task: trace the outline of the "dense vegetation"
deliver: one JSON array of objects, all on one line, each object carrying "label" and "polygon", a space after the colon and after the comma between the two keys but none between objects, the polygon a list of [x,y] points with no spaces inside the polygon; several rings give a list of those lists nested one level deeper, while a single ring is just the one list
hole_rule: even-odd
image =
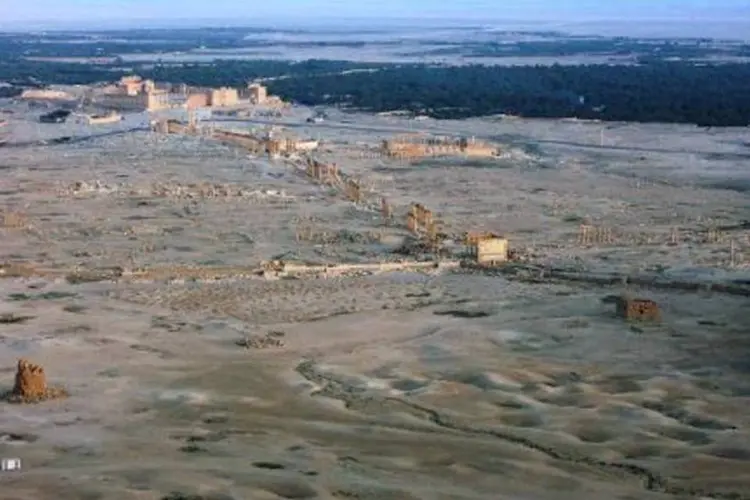
[{"label": "dense vegetation", "polygon": [[689,60],[699,60],[711,57],[750,57],[750,44],[736,43],[719,43],[708,40],[633,39],[624,37],[609,38],[601,37],[560,37],[533,41],[501,42],[477,42],[463,43],[459,46],[442,47],[426,51],[425,54],[436,56],[460,55],[466,57],[567,57],[592,55],[603,56],[631,56],[637,58],[647,58],[654,61],[664,61],[672,59]]},{"label": "dense vegetation", "polygon": [[[750,124],[750,64],[697,64],[686,61],[665,62],[664,56],[681,58],[704,57],[722,44],[699,40],[683,41],[569,37],[561,41],[562,34],[536,33],[544,40],[508,43],[486,41],[465,43],[459,48],[444,46],[446,53],[457,50],[481,56],[526,56],[592,54],[640,54],[641,65],[606,65],[502,67],[475,65],[458,67],[423,64],[376,64],[315,60],[298,63],[266,60],[175,64],[152,62],[127,65],[116,57],[122,53],[188,50],[202,45],[206,51],[269,44],[262,30],[235,29],[153,30],[85,34],[91,43],[69,43],[71,39],[85,35],[67,33],[35,35],[0,34],[0,80],[17,85],[13,87],[0,87],[0,97],[18,94],[20,87],[54,84],[88,84],[113,80],[133,72],[158,81],[183,82],[198,86],[240,86],[250,79],[267,78],[270,91],[286,99],[309,105],[326,104],[375,112],[403,110],[439,118],[458,118],[502,113],[532,117],[564,117],[624,121],[693,123],[706,126],[744,126]],[[93,64],[35,61],[28,57],[89,56],[113,57],[112,61]],[[748,54],[747,45],[734,45],[732,50]],[[423,40],[432,50],[441,43]],[[301,45],[313,45],[330,42],[310,42]],[[247,33],[258,35],[248,40]]]},{"label": "dense vegetation", "polygon": [[[224,61],[211,64],[160,65],[137,69],[139,74],[158,81],[181,82],[199,86],[242,85],[251,78],[285,76],[267,82],[270,91],[286,99],[309,105],[334,105],[374,112],[404,110],[439,118],[459,118],[503,113],[531,117],[573,117],[612,121],[669,122],[693,123],[704,126],[744,126],[750,124],[750,64],[696,65],[685,63],[658,63],[636,66],[591,65],[587,66],[511,67],[478,66],[447,67],[423,65],[379,65],[329,61],[308,61],[301,63],[274,61]],[[19,62],[4,65],[2,73],[17,83],[23,82],[81,84],[115,80],[129,71],[112,67],[71,64]],[[353,69],[368,69],[372,71],[349,72]]]},{"label": "dense vegetation", "polygon": [[699,66],[683,63],[660,63],[641,66],[607,66],[496,67],[486,66],[443,67],[414,66],[383,69],[375,72],[308,78],[292,78],[269,82],[270,89],[281,96],[307,104],[340,104],[369,111],[406,110],[439,118],[459,118],[502,113],[532,117],[573,117],[619,121],[664,122],[682,122],[708,126],[744,126],[750,124],[750,64]]},{"label": "dense vegetation", "polygon": [[133,72],[156,81],[181,82],[196,86],[218,86],[222,85],[237,86],[245,85],[249,80],[284,76],[301,77],[319,76],[357,69],[371,69],[382,68],[383,64],[312,60],[297,62],[266,60],[240,61],[219,61],[207,63],[165,64],[145,64],[133,67],[120,64],[86,64],[20,60],[0,62],[0,80],[24,86],[39,86],[53,84],[90,84],[100,82],[111,82]]}]

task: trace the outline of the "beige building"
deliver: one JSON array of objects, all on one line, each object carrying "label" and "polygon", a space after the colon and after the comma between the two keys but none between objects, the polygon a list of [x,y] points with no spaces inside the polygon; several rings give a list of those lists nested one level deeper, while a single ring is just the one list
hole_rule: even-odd
[{"label": "beige building", "polygon": [[143,80],[140,76],[135,75],[131,76],[122,77],[116,85],[115,89],[111,89],[109,93],[117,93],[129,96],[137,96],[141,94],[153,93],[157,92],[156,83],[152,80]]},{"label": "beige building", "polygon": [[101,95],[96,99],[96,103],[108,108],[120,110],[133,110],[140,111],[145,110],[152,111],[166,109],[170,107],[170,101],[168,92],[158,90],[151,92],[139,93],[135,95],[116,93],[109,93]]},{"label": "beige building", "polygon": [[481,265],[494,265],[508,261],[508,239],[495,237],[494,238],[482,239],[477,242],[474,248],[477,263]]},{"label": "beige building", "polygon": [[201,92],[199,93],[193,93],[189,94],[186,100],[185,106],[189,109],[201,108],[209,106],[209,92]]},{"label": "beige building", "polygon": [[239,98],[237,90],[229,87],[222,87],[218,89],[213,89],[209,91],[209,95],[208,102],[209,106],[216,107],[235,106],[239,103]]},{"label": "beige building", "polygon": [[143,93],[139,96],[142,100],[144,109],[149,110],[149,111],[166,109],[170,107],[169,92],[158,90]]},{"label": "beige building", "polygon": [[155,83],[151,80],[144,80],[139,76],[135,75],[120,78],[116,85],[105,87],[103,93],[94,98],[96,102],[106,107],[121,110],[147,110],[151,111],[165,109],[170,107],[170,96],[168,92],[164,90],[157,89]]},{"label": "beige building", "polygon": [[119,81],[117,85],[118,89],[124,94],[130,96],[134,96],[139,94],[142,88],[142,77],[135,75],[129,76],[122,77]]},{"label": "beige building", "polygon": [[249,99],[252,104],[263,104],[267,101],[268,97],[267,88],[259,83],[252,83],[248,85]]},{"label": "beige building", "polygon": [[146,80],[141,83],[141,92],[144,93],[153,92],[156,90],[156,86],[154,81],[150,80]]}]

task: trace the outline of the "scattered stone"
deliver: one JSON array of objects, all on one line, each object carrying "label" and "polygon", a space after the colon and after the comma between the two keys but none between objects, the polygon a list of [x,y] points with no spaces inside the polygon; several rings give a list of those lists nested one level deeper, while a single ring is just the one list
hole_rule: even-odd
[{"label": "scattered stone", "polygon": [[70,313],[79,314],[83,313],[86,309],[86,307],[82,305],[75,304],[71,304],[63,307],[63,311]]},{"label": "scattered stone", "polygon": [[153,316],[151,322],[151,327],[156,328],[164,329],[170,332],[177,332],[181,331],[189,325],[186,322],[178,320],[163,316]]},{"label": "scattered stone", "polygon": [[235,497],[225,495],[221,494],[191,494],[179,492],[172,492],[162,497],[161,496],[161,500],[233,500]]},{"label": "scattered stone", "polygon": [[258,468],[272,470],[280,470],[285,469],[285,466],[275,462],[259,461],[257,462],[253,462],[251,466]]},{"label": "scattered stone", "polygon": [[30,443],[35,442],[38,438],[38,436],[31,434],[26,433],[6,432],[0,432],[0,443],[12,443],[10,444]]},{"label": "scattered stone", "polygon": [[0,263],[0,277],[15,278],[26,278],[35,277],[39,272],[33,264],[25,262],[16,263],[10,262]]},{"label": "scattered stone", "polygon": [[122,267],[116,266],[111,268],[85,269],[77,270],[71,273],[66,276],[66,281],[71,284],[90,283],[104,281],[115,281],[123,276],[124,270]]},{"label": "scattered stone", "polygon": [[69,292],[50,291],[32,295],[21,293],[13,293],[8,295],[8,301],[14,301],[47,300],[54,300],[77,297],[77,294]]},{"label": "scattered stone", "polygon": [[182,446],[179,450],[185,453],[204,453],[208,451],[206,449],[201,447],[194,444],[187,444],[189,445]]},{"label": "scattered stone", "polygon": [[202,418],[202,422],[206,424],[222,424],[226,423],[230,420],[226,415],[220,414],[213,415],[208,415]]},{"label": "scattered stone", "polygon": [[25,359],[19,359],[15,379],[15,384],[12,390],[1,398],[12,403],[19,403],[28,404],[67,397],[68,393],[63,388],[47,387],[46,376],[43,367],[32,363]]},{"label": "scattered stone", "polygon": [[284,332],[272,331],[263,336],[247,336],[235,343],[239,346],[248,349],[283,348],[286,343],[281,339],[285,336]]},{"label": "scattered stone", "polygon": [[23,323],[34,318],[33,316],[28,316],[18,315],[14,313],[4,313],[0,315],[0,324],[18,324]]},{"label": "scattered stone", "polygon": [[447,310],[443,311],[434,311],[433,314],[440,316],[450,316],[456,318],[463,318],[467,319],[488,317],[491,315],[489,312],[480,310]]}]

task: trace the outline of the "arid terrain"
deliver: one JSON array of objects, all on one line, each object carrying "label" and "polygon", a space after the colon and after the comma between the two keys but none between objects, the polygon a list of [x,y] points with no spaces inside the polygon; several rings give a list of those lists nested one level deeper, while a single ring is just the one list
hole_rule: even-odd
[{"label": "arid terrain", "polygon": [[[610,124],[515,119],[423,120],[331,112],[324,123],[305,123],[311,111],[297,108],[276,123],[301,136],[321,139],[318,158],[335,163],[394,205],[394,223],[385,226],[377,208],[355,205],[333,189],[310,182],[289,160],[255,157],[207,138],[133,130],[149,122],[137,117],[92,131],[81,125],[40,125],[20,105],[8,119],[9,144],[0,149],[0,262],[0,393],[11,388],[18,357],[43,365],[50,383],[65,387],[70,397],[29,405],[0,403],[0,458],[20,457],[24,471],[0,474],[0,499],[114,499],[585,499],[750,498],[750,298],[710,291],[711,283],[746,285],[750,280],[750,147],[747,129],[703,129],[691,126]],[[693,292],[618,284],[605,285],[467,270],[437,270],[268,279],[245,272],[271,259],[325,264],[394,261],[404,257],[394,252],[410,239],[402,221],[411,202],[421,202],[436,212],[447,234],[483,229],[501,233],[535,265],[592,274],[649,275],[699,284]],[[496,142],[503,154],[492,159],[428,158],[412,162],[391,160],[373,153],[381,141],[406,132],[469,137]],[[602,297],[622,293],[653,299],[663,311],[660,323],[628,323]],[[580,224],[606,231],[607,239],[581,243]],[[216,121],[212,126],[247,130],[265,123]],[[74,137],[66,144],[40,144],[56,136]]]}]

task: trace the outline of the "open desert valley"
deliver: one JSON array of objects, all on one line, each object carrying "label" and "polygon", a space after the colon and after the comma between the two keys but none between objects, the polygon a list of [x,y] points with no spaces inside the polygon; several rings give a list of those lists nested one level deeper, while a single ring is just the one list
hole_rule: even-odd
[{"label": "open desert valley", "polygon": [[[107,125],[38,125],[22,104],[7,102],[10,139],[0,150],[0,392],[7,393],[0,410],[0,457],[22,459],[22,472],[0,474],[1,499],[334,499],[389,500],[750,498],[750,146],[747,129],[512,118],[437,120],[327,110],[326,119],[311,123],[308,109],[294,107],[272,123],[278,132],[316,142],[314,152],[304,152],[302,141],[259,139],[267,120],[226,116],[189,124],[151,123],[139,113]],[[34,404],[25,404],[19,386],[23,370],[47,382]],[[485,265],[480,257],[485,236],[506,249]]]}]

